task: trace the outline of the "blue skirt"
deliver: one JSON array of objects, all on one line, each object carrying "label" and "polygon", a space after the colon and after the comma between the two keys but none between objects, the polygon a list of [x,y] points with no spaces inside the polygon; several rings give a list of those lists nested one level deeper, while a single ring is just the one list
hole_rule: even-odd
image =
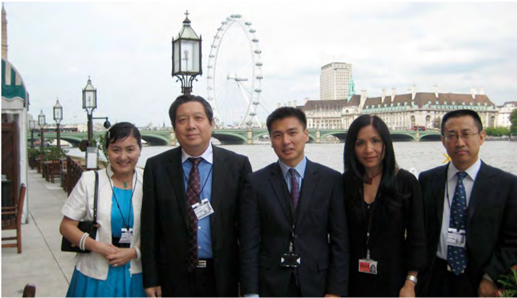
[{"label": "blue skirt", "polygon": [[143,289],[142,273],[130,275],[129,271],[130,263],[128,262],[125,266],[119,267],[115,267],[109,266],[108,276],[106,280],[100,280],[89,277],[80,272],[75,268],[69,288],[66,296],[69,297],[147,297],[144,288]]}]

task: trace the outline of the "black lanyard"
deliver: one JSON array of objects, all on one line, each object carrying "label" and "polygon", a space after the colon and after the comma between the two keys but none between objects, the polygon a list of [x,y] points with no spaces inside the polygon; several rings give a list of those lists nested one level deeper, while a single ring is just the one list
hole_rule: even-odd
[{"label": "black lanyard", "polygon": [[368,204],[364,201],[364,196],[362,188],[360,189],[361,199],[362,201],[367,204],[367,209],[369,210],[368,221],[368,223],[366,235],[366,244],[365,242],[366,248],[366,259],[370,259],[370,240],[373,217],[375,208],[378,204],[379,196],[380,198],[380,192],[378,188],[376,196],[374,200],[371,204]]},{"label": "black lanyard", "polygon": [[114,197],[118,208],[122,218],[123,222],[123,224],[129,232],[129,230],[130,220],[132,208],[132,198],[134,193],[136,189],[136,185],[138,180],[137,177],[137,173],[135,170],[135,183],[134,183],[130,199],[130,207],[128,211],[128,221],[127,225],[121,209],[115,193],[111,179],[108,173],[107,169],[106,168],[106,173],[108,177],[112,190],[113,196]]},{"label": "black lanyard", "polygon": [[[211,165],[210,170],[207,176],[203,185],[200,190],[200,191],[199,195],[193,188],[192,190],[198,198],[201,203],[201,195],[212,172],[213,166],[214,165]],[[187,185],[187,190],[188,188],[188,178],[187,178],[185,173],[182,174],[184,174],[184,178]],[[199,163],[198,166],[198,171],[201,177],[201,173],[199,170]],[[194,166],[194,164],[191,169],[192,172]]]}]

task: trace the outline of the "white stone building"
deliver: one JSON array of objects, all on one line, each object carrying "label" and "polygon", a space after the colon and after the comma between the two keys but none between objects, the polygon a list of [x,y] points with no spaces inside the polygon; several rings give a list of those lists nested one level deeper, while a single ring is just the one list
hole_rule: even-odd
[{"label": "white stone building", "polygon": [[510,128],[511,124],[510,120],[510,116],[513,110],[517,109],[517,101],[513,101],[515,102],[506,102],[501,106],[498,107],[498,114],[496,126]]},{"label": "white stone building", "polygon": [[325,65],[321,67],[320,82],[320,100],[340,100],[347,99],[349,94],[350,83],[352,79],[352,64],[345,63],[341,62],[332,62],[332,63]]}]

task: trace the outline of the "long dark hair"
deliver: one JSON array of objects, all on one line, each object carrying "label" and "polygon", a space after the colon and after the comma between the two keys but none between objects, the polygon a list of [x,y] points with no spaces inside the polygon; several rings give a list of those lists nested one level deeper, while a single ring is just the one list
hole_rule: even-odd
[{"label": "long dark hair", "polygon": [[372,115],[362,115],[353,121],[348,131],[344,148],[344,167],[346,175],[350,175],[356,182],[364,182],[366,177],[365,169],[363,165],[359,162],[355,153],[355,146],[359,132],[361,129],[370,125],[377,130],[382,140],[384,147],[384,157],[382,161],[382,178],[378,190],[385,194],[396,195],[396,189],[395,178],[397,170],[396,160],[392,142],[389,130],[385,123],[378,116]]},{"label": "long dark hair", "polygon": [[135,138],[140,149],[142,148],[141,138],[141,134],[136,126],[128,122],[119,122],[112,126],[106,133],[105,146],[107,150],[110,144],[115,142],[120,139],[124,139],[130,136],[132,136]]}]

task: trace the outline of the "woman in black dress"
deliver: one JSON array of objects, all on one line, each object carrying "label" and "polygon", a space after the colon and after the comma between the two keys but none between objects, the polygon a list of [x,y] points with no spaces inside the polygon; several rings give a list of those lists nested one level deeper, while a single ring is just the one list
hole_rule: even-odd
[{"label": "woman in black dress", "polygon": [[362,115],[353,122],[348,131],[344,151],[344,159],[345,171],[343,175],[347,216],[350,239],[350,267],[349,296],[387,296],[414,297],[418,272],[424,268],[426,252],[422,199],[417,179],[411,173],[397,167],[392,143],[389,131],[385,123],[378,116]]}]

